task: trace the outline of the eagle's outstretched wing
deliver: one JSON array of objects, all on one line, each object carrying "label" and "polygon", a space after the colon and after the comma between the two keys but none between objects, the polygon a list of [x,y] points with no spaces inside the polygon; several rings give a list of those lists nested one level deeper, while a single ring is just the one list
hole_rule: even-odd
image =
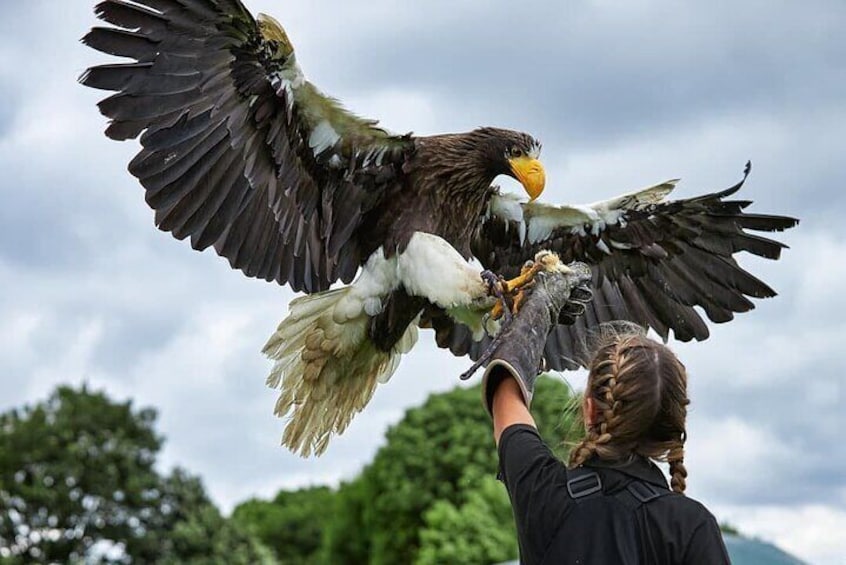
[{"label": "eagle's outstretched wing", "polygon": [[[509,277],[517,275],[522,264],[541,248],[558,252],[564,262],[581,261],[592,266],[594,297],[585,314],[572,325],[559,325],[548,339],[545,356],[552,369],[575,368],[588,331],[604,321],[629,320],[653,329],[666,340],[671,332],[680,341],[707,339],[710,330],[694,307],[700,307],[711,321],[719,323],[731,320],[735,313],[747,311],[755,307],[749,298],[762,298],[776,295],[768,285],[741,268],[732,256],[741,250],[770,259],[778,259],[784,244],[746,231],[777,232],[794,226],[798,220],[789,217],[745,213],[750,201],[730,199],[742,186],[750,169],[748,165],[743,180],[726,190],[693,198],[673,201],[664,200],[676,184],[674,180],[603,202],[585,206],[553,206],[534,203],[522,204],[502,200],[496,204],[474,247],[474,253],[486,268]],[[436,330],[438,344],[460,355],[478,356],[486,342],[473,342],[469,331],[430,308],[423,322]]]},{"label": "eagle's outstretched wing", "polygon": [[238,0],[107,0],[96,6],[97,17],[117,27],[95,28],[82,39],[84,43],[103,52],[134,61],[90,67],[80,80],[86,86],[118,92],[100,103],[100,112],[112,119],[106,134],[115,139],[140,138],[143,148],[130,165],[130,172],[142,182],[158,227],[181,239],[190,237],[193,248],[201,250],[211,246],[245,274],[311,292],[325,289],[338,278],[350,282],[364,258],[355,232],[368,212],[377,206],[413,146],[409,136],[395,136],[347,112],[304,79],[284,30],[266,15],[255,20]]}]

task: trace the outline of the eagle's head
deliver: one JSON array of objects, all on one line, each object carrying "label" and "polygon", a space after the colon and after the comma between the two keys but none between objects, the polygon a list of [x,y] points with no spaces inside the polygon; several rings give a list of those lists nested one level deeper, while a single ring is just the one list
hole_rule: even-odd
[{"label": "eagle's head", "polygon": [[535,200],[543,191],[545,184],[545,170],[538,159],[541,148],[541,144],[531,136],[525,133],[503,129],[486,127],[478,129],[472,133],[479,138],[486,167],[494,176],[504,174],[513,177],[521,183],[531,200]]}]

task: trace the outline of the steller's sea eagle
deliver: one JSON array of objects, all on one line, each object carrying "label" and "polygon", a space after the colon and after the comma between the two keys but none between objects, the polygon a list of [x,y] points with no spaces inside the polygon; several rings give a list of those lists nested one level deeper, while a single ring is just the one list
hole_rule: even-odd
[{"label": "steller's sea eagle", "polygon": [[[594,299],[577,323],[558,326],[547,342],[545,357],[551,369],[572,368],[574,346],[599,322],[621,319],[633,321],[680,340],[705,339],[709,330],[694,307],[698,307],[715,323],[754,308],[750,299],[774,296],[773,289],[737,265],[732,255],[742,250],[775,260],[785,245],[746,231],[776,232],[797,224],[791,217],[744,213],[749,201],[730,200],[743,181],[723,191],[678,201],[666,201],[675,180],[586,206],[556,206],[535,202],[545,186],[545,172],[538,159],[540,144],[528,134],[488,127],[465,133],[429,136],[395,135],[350,113],[304,78],[286,33],[274,19],[261,14],[255,20],[239,0],[106,0],[96,7],[97,16],[114,27],[95,27],[82,40],[94,49],[132,61],[90,67],[79,80],[87,86],[117,92],[99,103],[99,110],[111,120],[105,134],[118,141],[140,136],[141,150],[128,166],[143,186],[157,226],[201,250],[211,247],[248,276],[273,281],[308,294],[291,302],[289,313],[263,351],[276,362],[267,383],[282,390],[275,413],[289,416],[282,443],[304,455],[323,452],[331,435],[341,433],[372,396],[377,383],[386,381],[417,339],[417,327],[433,327],[439,346],[476,358],[498,323],[489,315],[491,284],[481,275],[483,268],[510,277],[540,250],[556,251],[564,262],[581,261],[592,266]],[[502,174],[518,179],[529,199],[502,193],[490,183]],[[329,290],[336,281],[353,284]]]}]

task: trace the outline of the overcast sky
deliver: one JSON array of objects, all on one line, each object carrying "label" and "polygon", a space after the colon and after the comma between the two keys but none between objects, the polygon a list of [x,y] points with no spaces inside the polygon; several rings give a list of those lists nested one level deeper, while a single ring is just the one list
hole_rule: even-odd
[{"label": "overcast sky", "polygon": [[[692,345],[672,344],[690,370],[692,402],[688,445],[689,493],[745,533],[759,535],[813,563],[839,563],[846,550],[846,469],[844,389],[846,238],[841,223],[846,199],[843,145],[846,134],[846,5],[841,0],[709,2],[514,1],[431,0],[426,3],[252,0],[248,7],[275,15],[288,29],[307,77],[361,115],[378,118],[391,130],[427,134],[493,124],[528,131],[543,141],[548,180],[545,201],[587,203],[670,178],[683,178],[675,194],[684,197],[734,184],[749,158],[754,172],[740,196],[756,201],[751,211],[784,213],[802,218],[802,224],[782,237],[791,247],[778,262],[740,259],[781,293],[726,325],[715,326],[708,341]],[[224,510],[251,495],[271,496],[278,488],[327,483],[353,477],[381,444],[384,429],[432,392],[451,389],[468,363],[435,349],[428,334],[401,365],[396,375],[321,459],[303,460],[277,446],[283,423],[271,416],[276,393],[263,387],[269,366],[258,351],[283,316],[292,294],[288,289],[245,278],[212,252],[201,253],[155,229],[140,186],[125,170],[138,144],[109,142],[95,104],[104,95],[75,83],[86,67],[107,59],[77,42],[95,20],[88,0],[5,2],[0,30],[0,410],[43,399],[58,383],[86,381],[116,396],[160,409],[159,429],[167,437],[163,467],[179,464],[199,474]],[[583,374],[564,375],[579,388]]]}]

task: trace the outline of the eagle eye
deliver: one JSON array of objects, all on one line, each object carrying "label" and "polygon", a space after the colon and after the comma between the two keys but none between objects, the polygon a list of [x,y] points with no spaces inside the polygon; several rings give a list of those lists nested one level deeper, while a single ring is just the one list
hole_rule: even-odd
[{"label": "eagle eye", "polygon": [[522,156],[524,153],[522,149],[517,146],[513,146],[509,149],[508,153],[509,157],[514,158]]}]

